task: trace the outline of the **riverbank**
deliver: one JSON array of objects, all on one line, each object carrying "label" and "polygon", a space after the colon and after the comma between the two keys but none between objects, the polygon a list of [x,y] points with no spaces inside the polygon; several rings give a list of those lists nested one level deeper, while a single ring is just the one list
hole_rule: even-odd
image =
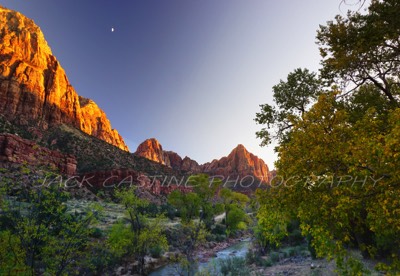
[{"label": "riverbank", "polygon": [[[222,251],[243,241],[243,240],[250,239],[251,235],[249,234],[242,235],[244,236],[233,238],[229,238],[221,242],[217,242],[213,241],[206,242],[202,245],[195,249],[195,254],[199,263],[203,263],[207,262],[211,258],[215,258],[218,252]],[[149,273],[156,271],[166,266],[171,265],[176,262],[177,257],[180,255],[180,250],[166,252],[159,258],[153,258],[148,255],[145,259],[145,264],[146,270]],[[119,276],[127,276],[136,275],[131,271],[134,271],[135,266],[137,265],[137,261],[133,261],[131,262],[127,261],[126,264],[115,269],[113,274]]]},{"label": "riverbank", "polygon": [[210,258],[215,257],[216,257],[217,252],[221,251],[238,243],[244,240],[252,238],[250,234],[246,234],[242,236],[235,238],[229,238],[226,240],[222,242],[208,242],[203,245],[198,247],[196,250],[196,254],[199,258],[198,262],[207,262]]}]

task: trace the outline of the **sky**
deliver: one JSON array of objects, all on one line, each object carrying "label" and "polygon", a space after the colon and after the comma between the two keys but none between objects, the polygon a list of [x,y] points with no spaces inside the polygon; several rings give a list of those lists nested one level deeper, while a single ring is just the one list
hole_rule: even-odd
[{"label": "sky", "polygon": [[243,144],[249,151],[262,158],[272,170],[277,156],[274,152],[274,145],[262,148],[254,133],[262,127],[254,122],[255,114],[263,103],[273,104],[272,86],[286,79],[287,74],[299,67],[318,72],[320,59],[315,37],[320,24],[324,25],[337,14],[345,14],[349,6],[340,5],[340,0],[278,0],[148,0],[144,1],[80,0],[57,1],[51,0],[0,0],[5,7],[18,11],[30,18],[41,28],[52,51],[66,72],[69,80],[79,95],[92,99],[105,111],[112,125],[122,136],[132,152],[147,138],[156,138],[162,145],[164,150],[173,150],[183,157],[188,156],[201,164],[227,155],[239,144]]}]

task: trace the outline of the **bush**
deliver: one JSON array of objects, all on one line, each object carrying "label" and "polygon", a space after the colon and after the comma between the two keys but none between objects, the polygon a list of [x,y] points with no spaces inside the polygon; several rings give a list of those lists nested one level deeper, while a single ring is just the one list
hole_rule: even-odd
[{"label": "bush", "polygon": [[245,275],[249,275],[250,271],[248,267],[246,266],[246,262],[244,258],[237,257],[233,257],[233,258],[224,259],[220,260],[220,271],[222,275],[240,276]]},{"label": "bush", "polygon": [[295,248],[289,248],[288,251],[288,255],[291,257],[296,255],[296,252]]},{"label": "bush", "polygon": [[212,234],[207,234],[206,236],[206,240],[210,242],[212,241],[216,241],[216,235]]},{"label": "bush", "polygon": [[176,208],[169,204],[165,204],[160,206],[160,212],[165,214],[170,220],[173,220],[177,215],[177,213]]},{"label": "bush", "polygon": [[103,231],[99,228],[95,227],[95,229],[94,227],[90,234],[90,237],[98,239],[102,238],[104,235]]},{"label": "bush", "polygon": [[273,265],[273,263],[271,259],[269,257],[268,259],[264,261],[263,266],[268,267],[274,266]]},{"label": "bush", "polygon": [[226,240],[227,236],[225,235],[216,235],[215,238],[216,243],[217,242],[221,242]]},{"label": "bush", "polygon": [[211,231],[213,234],[220,235],[225,235],[226,233],[226,226],[222,224],[215,224],[215,225]]},{"label": "bush", "polygon": [[271,252],[270,255],[270,261],[271,259],[272,263],[276,263],[279,262],[280,258],[279,257],[279,253],[275,252]]},{"label": "bush", "polygon": [[265,261],[259,253],[260,252],[256,251],[251,250],[247,252],[246,257],[246,263],[250,265],[251,264],[256,264],[258,266],[265,266]]},{"label": "bush", "polygon": [[301,233],[301,231],[300,229],[296,229],[288,235],[288,240],[291,245],[299,245],[303,243],[304,242],[304,238]]},{"label": "bush", "polygon": [[156,258],[160,258],[162,256],[163,250],[161,246],[157,245],[155,246],[150,249],[150,253],[151,257]]}]

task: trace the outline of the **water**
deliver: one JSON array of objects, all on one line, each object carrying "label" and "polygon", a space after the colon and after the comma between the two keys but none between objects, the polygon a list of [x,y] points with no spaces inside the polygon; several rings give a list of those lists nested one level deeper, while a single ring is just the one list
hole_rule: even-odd
[{"label": "water", "polygon": [[[241,241],[216,253],[217,256],[209,259],[208,262],[200,263],[197,271],[205,269],[209,267],[216,267],[218,270],[218,261],[224,259],[235,257],[245,257],[249,249],[250,243],[250,239],[246,239]],[[151,276],[164,276],[177,275],[177,264],[169,264],[149,274]]]}]

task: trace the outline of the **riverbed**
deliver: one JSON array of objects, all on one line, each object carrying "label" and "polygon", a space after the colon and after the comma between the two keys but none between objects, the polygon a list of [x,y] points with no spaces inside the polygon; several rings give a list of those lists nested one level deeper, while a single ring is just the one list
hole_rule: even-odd
[{"label": "riverbed", "polygon": [[[228,247],[217,252],[215,257],[210,258],[205,262],[200,262],[197,271],[200,271],[211,267],[218,271],[219,267],[218,265],[219,261],[225,259],[233,257],[245,257],[249,249],[251,243],[250,238],[248,238]],[[151,276],[164,276],[177,275],[177,271],[179,271],[179,264],[170,264],[165,266],[164,266],[149,274]]]}]

